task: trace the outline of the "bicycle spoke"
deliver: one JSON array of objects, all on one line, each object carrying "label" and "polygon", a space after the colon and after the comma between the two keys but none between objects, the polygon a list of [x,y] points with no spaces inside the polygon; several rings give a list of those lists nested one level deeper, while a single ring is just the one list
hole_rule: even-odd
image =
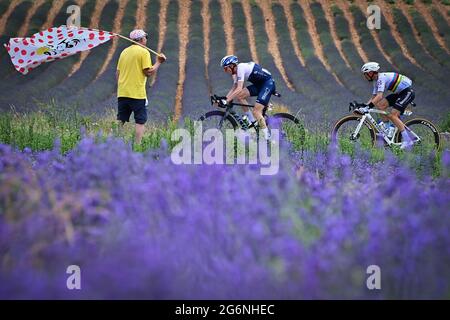
[{"label": "bicycle spoke", "polygon": [[373,138],[371,130],[366,124],[363,124],[358,133],[356,130],[360,122],[360,118],[356,117],[351,117],[346,119],[342,119],[335,127],[333,134],[334,141],[338,142],[340,147],[343,151],[353,152],[357,148],[368,149],[373,147]]}]

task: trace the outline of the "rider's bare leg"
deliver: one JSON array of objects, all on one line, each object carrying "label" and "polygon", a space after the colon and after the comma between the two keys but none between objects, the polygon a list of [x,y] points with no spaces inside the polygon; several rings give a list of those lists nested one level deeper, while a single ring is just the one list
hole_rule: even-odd
[{"label": "rider's bare leg", "polygon": [[[385,122],[389,120],[398,128],[401,133],[405,130],[405,126],[403,122],[400,119],[400,113],[397,109],[392,109],[392,111],[387,115],[381,115],[381,117]],[[377,103],[376,107],[381,110],[386,111],[389,105],[389,102],[384,98],[378,103]]]},{"label": "rider's bare leg", "polygon": [[[237,97],[240,103],[243,104],[248,104],[247,98],[250,97],[250,93],[248,89],[247,88],[243,88],[243,89],[239,94]],[[256,120],[253,115],[253,113],[249,111],[249,107],[245,107],[243,106],[242,108],[243,112],[247,115],[251,122],[255,121]]]},{"label": "rider's bare leg", "polygon": [[[377,109],[379,109],[383,111],[387,111],[385,110],[389,107],[389,103],[387,99],[384,98],[381,100],[375,105]],[[389,118],[389,117],[385,115],[381,115],[382,120],[385,122],[387,122]]]},{"label": "rider's bare leg", "polygon": [[403,122],[401,121],[399,117],[400,115],[400,111],[393,109],[388,116],[388,117],[396,126],[399,130],[401,133],[404,129],[405,131],[405,126]]}]

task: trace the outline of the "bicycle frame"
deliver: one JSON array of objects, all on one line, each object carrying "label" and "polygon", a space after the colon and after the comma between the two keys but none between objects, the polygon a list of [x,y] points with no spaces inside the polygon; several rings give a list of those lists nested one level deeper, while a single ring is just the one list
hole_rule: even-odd
[{"label": "bicycle frame", "polygon": [[[235,116],[236,112],[233,109],[234,106],[239,106],[243,107],[254,108],[255,106],[253,105],[237,103],[232,102],[226,106],[225,113],[223,117],[219,123],[220,127],[222,126],[224,119],[226,119],[228,115],[230,115],[236,118]],[[259,125],[257,121],[255,121],[248,126],[248,129],[253,128],[254,128],[258,131]],[[265,107],[263,111],[263,116],[265,116],[267,111],[271,109],[271,105],[269,103],[269,106]]]},{"label": "bicycle frame", "polygon": [[[394,133],[390,139],[386,133],[382,130],[378,124],[372,116],[371,113],[375,113],[384,115],[388,115],[389,113],[385,111],[371,108],[362,117],[352,136],[353,139],[358,136],[361,129],[365,121],[366,121],[375,129],[376,133],[381,135],[386,144],[390,146],[394,145],[399,146],[402,144],[394,142],[395,137],[398,130],[396,126]],[[405,126],[409,133],[414,136],[414,144],[421,141],[420,137],[416,134],[409,128]]]}]

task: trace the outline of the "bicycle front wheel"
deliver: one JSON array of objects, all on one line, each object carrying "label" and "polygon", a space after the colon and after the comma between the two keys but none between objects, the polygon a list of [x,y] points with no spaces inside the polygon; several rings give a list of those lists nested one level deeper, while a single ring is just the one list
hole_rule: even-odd
[{"label": "bicycle front wheel", "polygon": [[[411,130],[408,130],[408,134],[414,142],[412,152],[420,154],[428,154],[434,150],[439,150],[441,146],[441,141],[439,131],[435,125],[430,121],[426,119],[421,118],[417,118],[405,122],[405,126]],[[395,143],[402,143],[402,135],[398,131],[395,138]]]},{"label": "bicycle front wheel", "polygon": [[237,120],[233,116],[229,115],[225,118],[225,112],[217,110],[208,112],[201,116],[198,120],[202,122],[202,130],[203,132],[209,129],[217,129],[221,131],[225,134],[227,129],[231,130],[235,130],[239,127]]},{"label": "bicycle front wheel", "polygon": [[[333,143],[338,143],[341,149],[347,151],[354,151],[355,147],[367,149],[373,147],[375,142],[375,132],[373,128],[369,123],[365,121],[361,125],[361,116],[355,115],[349,115],[337,121],[333,129],[331,138]],[[360,126],[359,130],[356,129]]]}]

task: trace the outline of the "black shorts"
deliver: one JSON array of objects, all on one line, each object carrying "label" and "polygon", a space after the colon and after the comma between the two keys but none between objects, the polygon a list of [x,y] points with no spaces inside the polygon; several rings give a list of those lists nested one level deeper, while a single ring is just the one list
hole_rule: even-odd
[{"label": "black shorts", "polygon": [[133,111],[134,114],[134,119],[137,124],[145,124],[147,120],[147,114],[146,99],[137,99],[122,97],[118,97],[118,109],[117,120],[124,122],[129,122],[130,116]]},{"label": "black shorts", "polygon": [[403,114],[405,110],[409,103],[413,101],[415,97],[415,93],[413,89],[411,87],[407,88],[406,88],[400,92],[395,94],[391,94],[386,97],[387,100],[390,106],[399,111],[400,111],[400,114]]},{"label": "black shorts", "polygon": [[249,89],[250,96],[257,96],[256,102],[261,104],[265,106],[267,106],[270,100],[272,94],[276,91],[275,81],[271,78],[262,83],[258,84],[259,85],[253,84],[247,87],[248,91]]}]

